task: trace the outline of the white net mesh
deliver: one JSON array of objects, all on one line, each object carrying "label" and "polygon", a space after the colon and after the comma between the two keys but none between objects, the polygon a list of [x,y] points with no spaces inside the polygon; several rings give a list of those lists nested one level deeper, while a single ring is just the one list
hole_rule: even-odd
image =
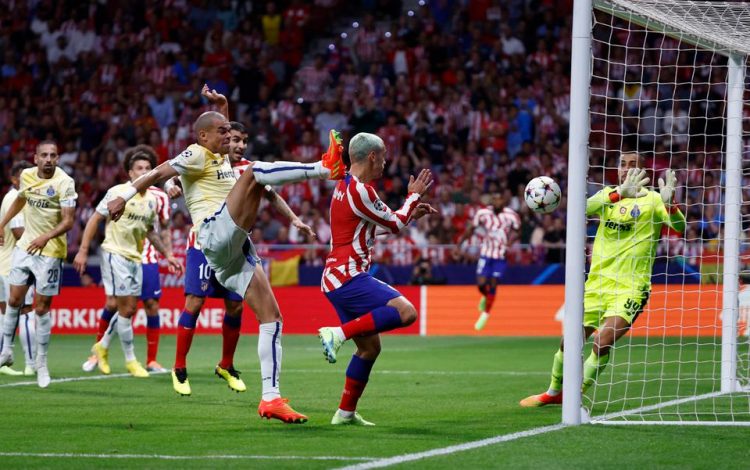
[{"label": "white net mesh", "polygon": [[[583,400],[593,419],[639,422],[701,422],[750,424],[750,402],[747,391],[721,394],[722,330],[722,246],[724,242],[726,162],[727,53],[750,54],[750,4],[705,2],[617,0],[613,2],[595,2],[592,51],[589,195],[607,186],[617,186],[620,153],[637,150],[643,160],[641,166],[649,170],[652,184],[670,168],[676,172],[678,182],[675,199],[688,221],[683,233],[664,227],[655,253],[650,300],[628,334],[619,340],[610,355],[610,362]],[[750,386],[750,369],[747,316],[750,311],[750,292],[741,292],[737,372],[740,386]],[[743,140],[743,201],[750,201],[750,139]],[[742,232],[750,226],[750,203],[742,203]],[[591,249],[599,223],[598,218],[589,218],[588,236]],[[623,221],[631,215],[635,224],[653,222],[638,220],[640,211],[627,206]],[[750,116],[748,101],[743,102],[744,117]],[[620,272],[624,285],[632,273]],[[742,240],[741,253],[749,246]],[[606,285],[600,295],[608,294]]]}]

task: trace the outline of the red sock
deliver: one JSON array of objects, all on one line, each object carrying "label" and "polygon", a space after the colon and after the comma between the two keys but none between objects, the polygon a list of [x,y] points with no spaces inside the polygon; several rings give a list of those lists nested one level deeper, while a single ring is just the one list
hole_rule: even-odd
[{"label": "red sock", "polygon": [[233,359],[240,335],[240,324],[235,325],[228,321],[225,320],[222,325],[222,335],[223,339],[222,348],[222,358],[219,366],[225,369],[227,369],[233,365]]},{"label": "red sock", "polygon": [[109,326],[109,320],[104,320],[103,318],[99,318],[98,323],[98,329],[96,338],[96,342],[99,342],[102,338],[106,332]]},{"label": "red sock", "polygon": [[486,296],[486,312],[488,313],[490,312],[494,302],[495,298],[495,294],[491,294],[489,292]]},{"label": "red sock", "polygon": [[153,361],[156,361],[157,354],[160,337],[160,328],[147,328],[147,364]]},{"label": "red sock", "polygon": [[376,330],[374,319],[371,312],[360,317],[343,324],[341,327],[347,340],[352,337],[374,333]]},{"label": "red sock", "polygon": [[186,328],[182,326],[178,326],[177,335],[176,353],[174,367],[175,369],[186,368],[186,356],[190,349],[195,330],[194,328]]},{"label": "red sock", "polygon": [[355,411],[356,409],[357,403],[363,392],[368,382],[359,381],[346,376],[345,386],[339,407],[341,410],[348,411]]}]

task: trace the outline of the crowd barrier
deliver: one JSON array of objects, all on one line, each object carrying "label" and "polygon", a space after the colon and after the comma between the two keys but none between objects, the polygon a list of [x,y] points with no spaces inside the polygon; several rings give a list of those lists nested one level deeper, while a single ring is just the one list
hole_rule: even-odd
[{"label": "crowd barrier", "polygon": [[[519,286],[512,285],[499,287],[491,318],[482,332],[476,332],[473,328],[477,315],[478,292],[475,286],[402,286],[398,289],[414,304],[419,314],[418,321],[406,328],[395,330],[393,334],[431,335],[534,336],[560,336],[562,328],[564,285]],[[719,336],[721,332],[720,314],[722,297],[721,286],[688,285],[683,287],[671,286],[655,286],[647,308],[637,321],[631,334],[639,336]],[[318,287],[282,287],[274,289],[283,316],[285,334],[315,334],[320,326],[338,325],[338,317]],[[105,301],[103,290],[99,288],[81,288],[67,287],[54,299],[52,310],[53,332],[57,334],[95,334],[98,316]],[[174,333],[184,301],[182,288],[164,288],[160,312],[162,331],[167,334]],[[197,332],[201,334],[220,334],[223,314],[223,304],[220,300],[208,299],[200,315]],[[243,318],[242,331],[251,334],[257,333],[256,321],[250,309],[246,306]],[[140,310],[134,324],[137,333],[145,331],[146,320],[144,311]]]}]

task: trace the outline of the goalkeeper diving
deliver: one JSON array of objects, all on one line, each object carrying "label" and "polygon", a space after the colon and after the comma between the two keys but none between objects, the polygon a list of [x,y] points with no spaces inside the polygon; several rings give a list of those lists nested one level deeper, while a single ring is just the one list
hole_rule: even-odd
[{"label": "goalkeeper diving", "polygon": [[[649,179],[640,167],[640,155],[635,152],[621,153],[618,173],[620,185],[616,187],[606,187],[587,200],[586,216],[598,216],[600,220],[593,247],[591,265],[585,285],[583,323],[585,339],[594,334],[592,351],[584,362],[582,392],[586,392],[609,361],[610,350],[618,339],[627,333],[646,305],[650,294],[652,269],[663,224],[678,232],[685,232],[686,218],[673,201],[676,179],[673,170],[667,170],[665,177],[658,180],[659,192],[646,189]],[[534,407],[562,403],[563,357],[563,341],[554,356],[550,385],[546,392],[528,397],[520,401],[521,407]]]}]

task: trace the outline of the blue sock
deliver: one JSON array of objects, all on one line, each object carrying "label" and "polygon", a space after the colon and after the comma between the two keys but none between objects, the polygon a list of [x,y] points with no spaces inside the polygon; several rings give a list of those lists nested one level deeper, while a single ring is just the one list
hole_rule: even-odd
[{"label": "blue sock", "polygon": [[384,306],[375,309],[371,312],[376,331],[381,332],[389,331],[402,326],[402,321],[399,312],[395,307],[388,306]]},{"label": "blue sock", "polygon": [[159,329],[160,327],[160,317],[159,315],[156,315],[152,316],[147,316],[147,328],[152,329]]},{"label": "blue sock", "polygon": [[225,313],[224,317],[223,318],[223,323],[229,327],[233,329],[240,328],[241,326],[241,322],[242,318],[240,314],[240,316],[231,316]]},{"label": "blue sock", "polygon": [[362,382],[367,382],[375,361],[361,358],[357,355],[353,355],[346,372],[346,376],[352,379]]},{"label": "blue sock", "polygon": [[110,322],[113,316],[117,313],[116,309],[112,311],[107,309],[106,307],[102,309],[100,317],[102,320],[108,323]]},{"label": "blue sock", "polygon": [[198,316],[193,314],[186,311],[183,311],[180,316],[178,321],[178,325],[184,328],[190,329],[194,329],[196,325]]}]

